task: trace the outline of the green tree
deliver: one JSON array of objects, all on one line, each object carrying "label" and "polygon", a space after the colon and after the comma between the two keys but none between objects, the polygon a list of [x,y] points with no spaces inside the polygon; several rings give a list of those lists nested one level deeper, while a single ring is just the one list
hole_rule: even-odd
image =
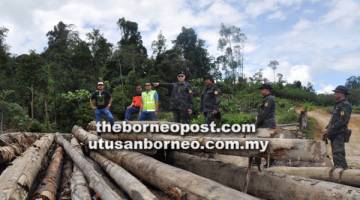
[{"label": "green tree", "polygon": [[202,77],[207,74],[208,74],[212,66],[210,62],[211,62],[207,51],[205,48],[205,41],[199,38],[194,30],[195,29],[182,27],[181,33],[177,36],[176,40],[173,41],[174,45],[173,49],[179,50],[181,57],[185,61],[185,66],[183,66],[183,70],[187,71],[192,78],[198,78]]},{"label": "green tree", "polygon": [[166,41],[165,37],[162,33],[161,30],[157,37],[157,38],[158,39],[153,41],[151,46],[153,51],[153,55],[155,55],[156,59],[160,54],[164,53],[167,47],[166,45]]},{"label": "green tree", "polygon": [[[241,66],[242,68],[242,59],[236,59],[235,55],[233,54],[237,53],[237,57],[242,57],[242,51],[240,51],[244,49],[244,44],[246,40],[246,36],[239,27],[233,26],[227,26],[222,23],[219,31],[220,37],[218,41],[218,48],[224,53],[219,61],[221,61],[222,67],[222,68],[225,72],[226,77],[230,79],[233,84],[235,83],[237,74],[237,69]],[[236,51],[235,49],[237,46],[238,50]]]},{"label": "green tree", "polygon": [[92,32],[87,34],[87,35],[92,56],[92,60],[94,68],[94,74],[99,78],[97,79],[102,80],[104,78],[106,71],[106,66],[110,59],[112,55],[112,44],[108,42],[106,38],[102,35],[98,29],[94,29]]}]

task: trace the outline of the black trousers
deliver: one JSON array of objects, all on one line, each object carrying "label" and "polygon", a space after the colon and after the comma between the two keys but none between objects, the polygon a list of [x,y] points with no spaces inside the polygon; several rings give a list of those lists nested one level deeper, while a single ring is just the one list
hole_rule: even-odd
[{"label": "black trousers", "polygon": [[189,124],[190,122],[190,116],[187,110],[173,110],[174,120],[175,122]]}]

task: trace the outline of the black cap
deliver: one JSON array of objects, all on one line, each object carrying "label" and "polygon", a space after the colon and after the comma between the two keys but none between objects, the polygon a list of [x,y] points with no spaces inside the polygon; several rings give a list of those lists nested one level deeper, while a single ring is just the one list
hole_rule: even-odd
[{"label": "black cap", "polygon": [[214,80],[213,76],[209,75],[205,75],[203,78],[204,82],[205,80],[209,80],[213,82],[214,82]]},{"label": "black cap", "polygon": [[272,90],[272,86],[270,84],[264,83],[266,84],[262,84],[259,88],[260,89],[267,89],[271,91]]},{"label": "black cap", "polygon": [[176,74],[179,75],[181,74],[186,75],[184,71],[180,71]]},{"label": "black cap", "polygon": [[351,94],[347,91],[349,90],[345,87],[346,86],[340,85],[336,87],[334,91],[333,89],[333,92],[343,93],[343,94],[347,95]]}]

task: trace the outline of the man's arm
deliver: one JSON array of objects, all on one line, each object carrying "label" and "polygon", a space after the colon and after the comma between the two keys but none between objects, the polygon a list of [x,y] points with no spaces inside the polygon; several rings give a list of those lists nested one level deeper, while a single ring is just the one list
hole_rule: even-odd
[{"label": "man's arm", "polygon": [[265,101],[263,109],[261,110],[257,116],[256,124],[257,126],[263,123],[266,117],[270,112],[272,107],[273,107],[275,102],[274,101],[273,99],[269,99]]},{"label": "man's arm", "polygon": [[155,112],[157,113],[158,112],[159,104],[159,96],[157,92],[156,91],[154,95],[155,103]]},{"label": "man's arm", "polygon": [[112,105],[112,96],[110,96],[109,103],[107,107],[110,108]]},{"label": "man's arm", "polygon": [[139,114],[142,112],[144,103],[143,98],[141,98],[141,102],[142,102],[139,109]]},{"label": "man's arm", "polygon": [[333,126],[330,127],[329,125],[328,129],[328,133],[332,133],[342,128],[342,127],[346,127],[347,124],[350,119],[351,113],[352,111],[350,106],[345,106],[340,109],[340,116],[338,120],[337,119]]},{"label": "man's arm", "polygon": [[163,87],[170,88],[170,89],[174,87],[174,84],[172,83],[164,83],[154,82],[156,83],[152,83],[154,87],[158,87],[156,86]]}]

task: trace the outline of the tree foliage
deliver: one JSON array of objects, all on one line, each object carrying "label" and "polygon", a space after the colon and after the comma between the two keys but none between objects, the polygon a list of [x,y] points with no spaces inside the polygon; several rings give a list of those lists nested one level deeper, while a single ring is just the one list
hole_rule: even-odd
[{"label": "tree foliage", "polygon": [[[84,125],[94,118],[94,112],[89,105],[89,96],[95,89],[97,81],[104,81],[107,89],[112,93],[113,102],[112,112],[117,119],[122,119],[125,108],[130,104],[136,85],[148,82],[175,82],[178,71],[183,70],[187,73],[187,77],[193,87],[195,109],[194,121],[204,120],[198,109],[200,101],[200,95],[203,88],[202,77],[209,74],[213,75],[221,92],[221,109],[224,113],[223,122],[250,122],[254,120],[254,114],[261,101],[261,96],[257,89],[261,83],[268,82],[263,75],[262,68],[251,77],[244,79],[238,74],[246,36],[239,27],[221,25],[219,47],[223,54],[215,58],[211,57],[208,52],[206,42],[200,38],[194,29],[190,27],[183,27],[175,39],[169,43],[161,32],[151,45],[152,51],[152,56],[148,56],[148,52],[143,43],[138,23],[121,18],[116,23],[119,30],[120,40],[114,44],[110,43],[97,28],[86,34],[86,38],[81,38],[73,25],[62,22],[57,23],[46,35],[48,40],[47,45],[43,52],[30,51],[26,54],[12,55],[8,52],[10,48],[6,43],[6,35],[9,30],[4,27],[0,28],[0,113],[4,118],[3,123],[5,129],[12,129],[36,131],[56,131],[67,132],[75,124]],[[273,82],[274,94],[280,98],[288,101],[278,101],[286,109],[290,108],[289,101],[308,102],[319,105],[328,106],[334,103],[333,95],[316,94],[311,84],[305,86],[299,80],[292,83],[286,83],[283,74],[277,74],[277,81]],[[351,91],[350,101],[354,104],[360,105],[360,77],[353,76],[347,80],[346,85]],[[169,101],[169,91],[164,88],[156,88],[160,95],[160,109],[167,112]],[[288,112],[283,112],[283,117],[278,118],[285,122],[294,120],[294,113]],[[275,76],[275,71],[278,64],[274,61],[271,65]],[[164,112],[161,116],[169,116]]]}]

